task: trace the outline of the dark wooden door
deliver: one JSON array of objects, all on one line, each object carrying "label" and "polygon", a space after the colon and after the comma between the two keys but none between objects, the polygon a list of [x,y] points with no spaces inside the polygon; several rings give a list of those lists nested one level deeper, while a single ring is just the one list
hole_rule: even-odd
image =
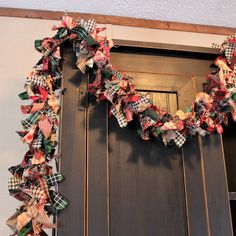
[{"label": "dark wooden door", "polygon": [[[70,201],[70,205],[58,218],[61,226],[58,231],[59,236],[151,236],[182,236],[186,235],[197,236],[232,236],[232,230],[221,138],[216,135],[202,139],[198,137],[194,137],[186,143],[182,149],[175,147],[167,147],[159,140],[143,141],[137,134],[137,126],[134,120],[127,128],[121,129],[114,118],[108,118],[109,105],[105,102],[97,104],[94,98],[86,93],[89,80],[94,79],[89,75],[82,76],[74,66],[75,59],[71,48],[66,48],[64,54],[65,59],[64,72],[64,87],[68,89],[63,98],[61,137],[61,170],[65,173],[66,179],[60,186],[60,190]],[[134,77],[137,90],[150,96],[155,104],[167,108],[172,114],[179,108],[183,109],[193,101],[196,91],[202,89],[202,84],[214,55],[205,53],[197,53],[182,51],[145,49],[130,47],[121,47],[112,53],[112,63],[118,67],[121,71]]]}]

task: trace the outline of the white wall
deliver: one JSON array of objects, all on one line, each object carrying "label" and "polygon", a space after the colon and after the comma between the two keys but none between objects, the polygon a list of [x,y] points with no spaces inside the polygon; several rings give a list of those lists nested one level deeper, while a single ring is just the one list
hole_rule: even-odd
[{"label": "white wall", "polygon": [[[9,235],[10,231],[5,224],[6,219],[14,212],[19,203],[18,201],[8,195],[7,180],[11,175],[7,170],[10,166],[18,164],[22,159],[26,150],[26,146],[21,142],[15,131],[21,129],[20,121],[23,117],[20,112],[20,106],[22,103],[18,97],[18,93],[22,92],[26,76],[36,62],[40,59],[40,54],[34,50],[34,40],[43,38],[52,35],[51,28],[52,24],[57,24],[57,21],[17,18],[0,17],[0,30],[1,34],[0,41],[1,52],[0,63],[0,107],[1,111],[0,122],[0,148],[1,152],[0,177],[1,188],[0,197],[0,235]],[[135,41],[166,42],[176,44],[210,47],[212,42],[221,42],[224,38],[224,36],[168,31],[147,29],[107,25],[109,35],[116,39],[137,40]]]},{"label": "white wall", "polygon": [[123,16],[142,18],[147,19],[166,20],[171,21],[202,24],[223,26],[236,27],[236,13],[235,15],[236,7],[236,0],[230,0],[225,1],[219,0],[204,0],[200,1],[192,0],[147,0],[143,1],[139,0],[88,0],[68,0],[70,1],[62,0],[19,0],[0,0],[0,6],[5,7],[11,7],[35,9],[64,11],[66,10],[75,12],[92,13]]}]

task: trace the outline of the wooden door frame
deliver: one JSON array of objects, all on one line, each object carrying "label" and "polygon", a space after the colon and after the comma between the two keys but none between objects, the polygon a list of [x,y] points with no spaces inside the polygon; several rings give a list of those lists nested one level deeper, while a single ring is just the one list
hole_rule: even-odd
[{"label": "wooden door frame", "polygon": [[[198,236],[200,231],[200,234],[205,236],[218,235],[232,236],[232,229],[229,202],[229,197],[223,151],[221,144],[222,143],[221,136],[216,135],[212,135],[209,137],[203,138],[194,136],[191,142],[187,142],[182,150],[183,158],[184,183],[185,187],[187,219],[186,219],[189,235],[194,236]],[[132,47],[163,49],[170,49],[176,51],[184,51],[184,49],[188,52],[216,54],[217,51],[212,49],[195,47],[170,45],[166,44],[151,44],[142,42],[120,41],[115,40],[115,44]],[[83,224],[85,235],[88,235],[88,226],[86,222],[87,217],[86,213],[87,211],[85,208],[85,216]],[[88,195],[88,192],[84,192],[82,197],[80,206],[85,201],[85,207]],[[106,203],[102,204],[99,202],[95,204],[105,212],[107,207]],[[213,151],[209,148],[210,144],[216,145]],[[104,148],[103,153],[105,158],[107,150]],[[87,176],[83,181],[87,187],[88,184],[86,183]],[[109,228],[104,227],[104,231],[109,232]],[[61,189],[65,188],[62,183],[59,187]],[[81,164],[86,168],[87,168],[86,162]],[[194,150],[191,155],[189,155],[190,151],[187,150]],[[82,170],[80,176],[84,176],[83,171]],[[62,119],[62,124],[67,121]],[[220,182],[221,187],[219,190],[218,186]],[[197,192],[194,186],[198,186]],[[101,187],[105,189],[106,185]],[[67,127],[65,131],[69,131]],[[91,152],[91,150],[87,150],[87,152]],[[60,234],[61,236],[61,230],[59,228]],[[88,189],[84,191],[90,191]],[[219,227],[219,222],[221,223]]]}]

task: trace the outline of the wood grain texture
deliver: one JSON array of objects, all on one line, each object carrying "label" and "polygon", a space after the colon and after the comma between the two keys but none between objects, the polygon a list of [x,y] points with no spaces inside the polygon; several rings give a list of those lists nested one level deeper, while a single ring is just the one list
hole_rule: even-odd
[{"label": "wood grain texture", "polygon": [[73,235],[80,236],[84,236],[85,212],[85,181],[86,171],[85,167],[86,145],[86,120],[84,111],[80,111],[77,106],[84,102],[79,100],[79,98],[84,99],[79,94],[79,88],[86,87],[84,83],[87,80],[74,67],[74,63],[75,59],[72,52],[72,48],[65,48],[64,55],[65,60],[63,74],[64,81],[63,82],[63,88],[67,88],[67,91],[63,97],[61,128],[61,140],[60,147],[61,151],[60,170],[65,176],[65,180],[59,185],[59,192],[63,194],[69,201],[69,206],[59,214],[58,221],[60,226],[58,229],[58,236]]},{"label": "wood grain texture", "polygon": [[[81,17],[86,18],[94,18],[98,23],[120,25],[124,26],[139,27],[157,29],[169,30],[190,32],[201,33],[213,34],[224,35],[230,35],[236,32],[235,28],[224,27],[212,26],[196,24],[182,23],[166,21],[152,20],[135,18],[127,17],[116,16],[93,14],[72,12],[68,12],[69,15],[75,18]],[[56,11],[34,10],[28,9],[10,8],[0,7],[0,16],[14,17],[33,18],[40,19],[59,20],[64,13],[63,11]]]},{"label": "wood grain texture", "polygon": [[155,139],[148,142],[141,140],[135,133],[137,127],[133,124],[123,130],[119,128],[115,119],[109,119],[109,157],[110,179],[110,209],[111,235],[115,236],[128,235],[146,236],[147,235],[174,235],[178,236],[187,235],[186,228],[185,201],[183,179],[183,172],[182,167],[181,154],[177,147],[172,147],[166,148],[162,143],[158,143]]},{"label": "wood grain texture", "polygon": [[221,137],[217,134],[213,134],[210,136],[208,136],[201,139],[201,145],[202,151],[206,190],[209,216],[210,232],[212,236],[232,236],[233,234],[231,219],[229,200],[228,187],[227,185],[226,174],[224,156],[222,148],[222,142]]},{"label": "wood grain texture", "polygon": [[107,102],[97,104],[95,96],[91,96],[89,102],[90,104],[88,110],[88,137],[87,141],[88,143],[87,176],[87,184],[88,192],[87,196],[88,202],[87,206],[88,216],[87,218],[88,236],[109,236],[109,191],[108,160],[108,149],[107,130],[108,130],[107,123],[108,116],[107,109]]},{"label": "wood grain texture", "polygon": [[203,168],[201,164],[201,157],[199,144],[198,137],[193,137],[191,140],[184,144],[183,151],[184,178],[186,195],[186,205],[187,215],[189,235],[194,236],[209,236],[209,225],[208,221],[209,221],[207,214],[207,206],[205,197],[204,180],[202,174]]}]

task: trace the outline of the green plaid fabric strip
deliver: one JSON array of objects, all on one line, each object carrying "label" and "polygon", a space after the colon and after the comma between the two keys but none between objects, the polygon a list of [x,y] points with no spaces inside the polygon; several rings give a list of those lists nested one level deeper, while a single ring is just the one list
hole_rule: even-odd
[{"label": "green plaid fabric strip", "polygon": [[50,187],[55,185],[60,182],[64,179],[64,175],[63,177],[62,173],[54,173],[46,177],[46,180],[49,187],[50,185]]},{"label": "green plaid fabric strip", "polygon": [[58,193],[54,192],[56,191],[50,190],[49,192],[52,203],[52,206],[57,210],[62,210],[67,207],[68,203],[68,201]]},{"label": "green plaid fabric strip", "polygon": [[71,29],[70,32],[77,35],[81,40],[85,39],[89,34],[84,28],[80,27],[75,27]]},{"label": "green plaid fabric strip", "polygon": [[44,111],[42,110],[40,110],[38,111],[26,119],[21,121],[21,123],[24,129],[26,130],[32,127],[32,125],[36,123],[39,119],[43,113]]},{"label": "green plaid fabric strip", "polygon": [[33,229],[32,230],[32,225],[31,220],[29,223],[18,232],[17,236],[26,236],[30,233],[31,233]]},{"label": "green plaid fabric strip", "polygon": [[37,138],[33,140],[32,145],[32,147],[36,149],[40,149],[42,147],[43,141],[43,136],[42,132],[39,132],[38,137]]}]

